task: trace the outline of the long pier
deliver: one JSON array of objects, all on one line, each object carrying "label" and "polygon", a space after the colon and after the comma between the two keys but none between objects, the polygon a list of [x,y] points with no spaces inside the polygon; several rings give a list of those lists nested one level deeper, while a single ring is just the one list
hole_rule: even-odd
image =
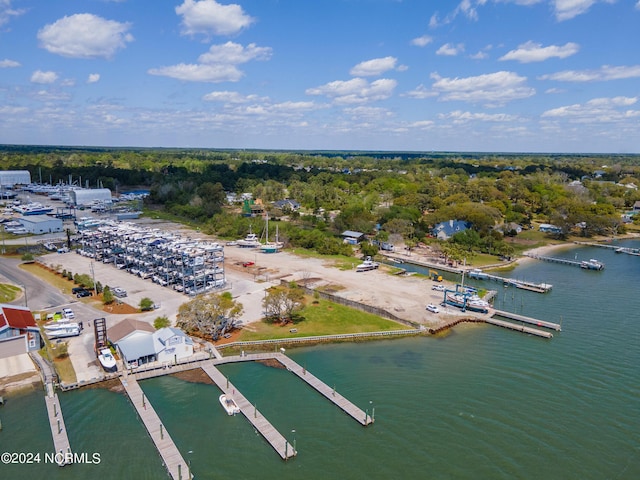
[{"label": "long pier", "polygon": [[499,326],[505,328],[518,331],[529,334],[550,339],[550,338],[554,337],[552,333],[535,329],[521,325],[506,321],[498,320],[494,318],[490,317],[491,318],[485,318],[485,322],[491,324]]},{"label": "long pier", "polygon": [[224,393],[228,398],[232,398],[238,406],[242,414],[265,439],[280,456],[284,461],[298,454],[295,448],[289,444],[288,440],[278,432],[256,407],[249,402],[240,392],[215,366],[202,364],[201,368]]},{"label": "long pier", "polygon": [[375,421],[373,416],[373,412],[369,413],[362,410],[327,385],[291,359],[282,354],[276,354],[275,359],[284,365],[289,371],[293,373],[340,408],[349,415],[364,426],[371,424]]},{"label": "long pier", "polygon": [[597,243],[574,241],[575,244],[594,247],[610,249],[615,251],[615,253],[623,253],[628,254],[634,256],[640,256],[640,248],[621,247],[617,245]]},{"label": "long pier", "polygon": [[61,467],[72,462],[71,450],[66,428],[58,396],[54,391],[52,383],[46,383],[47,394],[45,398],[46,407],[56,455],[55,460]]},{"label": "long pier", "polygon": [[139,416],[143,422],[163,461],[172,479],[177,480],[188,479],[192,478],[189,467],[180,453],[172,439],[152,406],[145,397],[143,392],[134,376],[130,375],[125,377],[121,375],[120,380]]},{"label": "long pier", "polygon": [[498,316],[513,320],[520,322],[538,326],[559,331],[561,331],[561,325],[559,324],[517,314],[511,312],[496,310],[492,317]]},{"label": "long pier", "polygon": [[580,267],[582,262],[579,261],[561,258],[545,256],[529,253],[524,253],[525,256],[535,259],[545,261]]},{"label": "long pier", "polygon": [[545,283],[536,283],[523,280],[517,280],[499,276],[483,272],[479,272],[475,270],[471,270],[467,274],[470,278],[482,280],[488,280],[502,282],[503,284],[538,293],[546,293],[552,289],[552,285]]}]

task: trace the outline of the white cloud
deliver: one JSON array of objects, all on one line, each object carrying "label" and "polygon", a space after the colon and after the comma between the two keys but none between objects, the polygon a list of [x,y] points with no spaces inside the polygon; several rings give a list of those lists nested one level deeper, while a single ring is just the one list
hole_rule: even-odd
[{"label": "white cloud", "polygon": [[453,120],[454,123],[466,123],[472,121],[495,122],[511,122],[517,120],[517,116],[502,113],[498,114],[474,113],[457,110],[446,114],[439,114],[438,118],[446,120]]},{"label": "white cloud", "polygon": [[[587,12],[591,6],[597,2],[597,0],[554,0],[553,3],[555,14],[558,21],[562,21],[574,18],[574,17]],[[612,3],[608,0],[604,0],[608,3]]]},{"label": "white cloud", "polygon": [[638,1],[635,6],[636,9],[639,10],[640,10],[640,0],[638,0]]},{"label": "white cloud", "polygon": [[432,37],[428,35],[423,35],[423,36],[412,39],[411,44],[412,45],[420,47],[423,47],[429,44],[433,41]]},{"label": "white cloud", "polygon": [[36,70],[32,75],[30,80],[32,83],[45,84],[49,84],[53,83],[58,79],[58,75],[52,71],[46,71]]},{"label": "white cloud", "polygon": [[463,52],[464,52],[464,44],[460,43],[461,44],[454,45],[450,43],[446,43],[439,48],[436,52],[437,55],[450,56],[455,56]]},{"label": "white cloud", "polygon": [[204,34],[208,35],[212,34],[217,35],[232,35],[237,33],[251,25],[255,20],[244,12],[241,5],[235,4],[223,5],[213,0],[185,0],[182,4],[175,8],[176,14],[182,16],[182,33],[186,35]]},{"label": "white cloud", "polygon": [[[522,6],[530,6],[545,2],[549,3],[558,21],[568,20],[585,13],[595,4],[600,2],[609,3],[615,3],[616,0],[493,0],[493,3],[510,3]],[[458,16],[463,16],[470,20],[475,21],[479,20],[478,8],[483,6],[488,3],[488,0],[462,0],[454,10],[442,18],[436,13],[430,19],[429,26],[432,28],[452,23]],[[640,1],[635,8],[640,8]]]},{"label": "white cloud", "polygon": [[220,102],[225,103],[238,104],[259,101],[257,100],[266,101],[267,97],[260,98],[256,95],[243,95],[237,92],[231,91],[215,91],[204,95],[203,99],[206,101]]},{"label": "white cloud", "polygon": [[623,96],[608,98],[599,98],[588,101],[586,104],[575,104],[561,107],[545,111],[542,115],[543,118],[561,119],[564,118],[576,123],[606,123],[623,121],[632,118],[640,117],[640,110],[631,110],[627,108],[637,103],[638,97],[624,97]]},{"label": "white cloud", "polygon": [[452,100],[465,101],[473,103],[483,103],[489,106],[502,105],[513,100],[529,97],[535,95],[535,90],[526,85],[526,77],[520,76],[513,72],[501,71],[495,73],[463,78],[443,78],[436,74],[430,75],[435,81],[432,87],[433,91],[440,92],[442,100]]},{"label": "white cloud", "polygon": [[488,54],[487,53],[483,51],[480,51],[475,54],[469,56],[469,58],[476,60],[480,60],[488,58]]},{"label": "white cloud", "polygon": [[626,66],[612,66],[604,65],[600,69],[576,71],[571,70],[558,72],[557,73],[540,76],[539,79],[544,80],[551,80],[571,82],[580,82],[603,81],[615,80],[632,78],[636,78],[640,77],[640,65]]},{"label": "white cloud", "polygon": [[271,57],[272,49],[268,47],[258,47],[254,44],[250,44],[246,47],[233,42],[228,42],[220,45],[212,45],[207,53],[200,55],[198,59],[201,63],[195,64],[187,64],[183,63],[171,66],[149,69],[148,73],[153,75],[166,76],[185,81],[220,83],[228,81],[233,82],[239,81],[245,74],[235,66],[253,60],[267,60]]},{"label": "white cloud", "polygon": [[13,68],[21,66],[22,65],[18,62],[13,60],[7,59],[5,59],[0,61],[0,68]]},{"label": "white cloud", "polygon": [[214,65],[198,64],[186,64],[182,63],[176,65],[149,69],[148,73],[152,75],[165,76],[184,81],[206,82],[217,83],[230,81],[234,82],[238,81],[242,78],[243,74],[235,65],[213,64]]},{"label": "white cloud", "polygon": [[87,83],[90,84],[97,83],[100,79],[100,74],[95,73],[93,74],[89,74],[88,78],[87,79]]},{"label": "white cloud", "polygon": [[350,70],[350,74],[354,76],[377,76],[389,70],[396,68],[397,58],[390,56],[379,58],[361,62],[355,66]]},{"label": "white cloud", "polygon": [[66,16],[42,28],[37,35],[42,47],[52,53],[71,58],[111,58],[119,50],[125,48],[127,43],[133,41],[133,36],[129,34],[130,24],[108,20],[92,14],[76,14],[70,16]]},{"label": "white cloud", "polygon": [[269,60],[272,54],[272,49],[269,47],[259,47],[252,43],[244,47],[241,45],[230,41],[221,45],[212,45],[207,53],[203,54],[198,58],[199,62],[206,64],[226,64],[235,65],[245,63],[252,60]]},{"label": "white cloud", "polygon": [[24,9],[16,9],[11,6],[11,0],[0,0],[0,26],[4,25],[10,21],[12,17],[16,17],[23,14],[28,10]]},{"label": "white cloud", "polygon": [[539,62],[555,57],[563,59],[575,54],[579,51],[579,45],[571,42],[567,43],[563,46],[552,45],[544,47],[541,44],[530,41],[523,44],[519,45],[518,49],[510,51],[500,58],[501,61],[514,60],[524,63]]},{"label": "white cloud", "polygon": [[432,90],[428,89],[422,84],[421,84],[413,90],[406,93],[402,96],[407,96],[413,98],[419,99],[423,99],[438,96],[439,93]]},{"label": "white cloud", "polygon": [[396,80],[388,79],[379,79],[371,83],[362,78],[354,78],[347,81],[334,81],[318,87],[307,89],[305,94],[312,95],[323,95],[333,99],[336,104],[354,104],[382,100],[389,98],[392,94],[397,84]]},{"label": "white cloud", "polygon": [[429,120],[420,120],[422,121],[417,121],[409,124],[409,127],[420,129],[424,129],[425,130],[431,128],[435,124],[433,121]]}]

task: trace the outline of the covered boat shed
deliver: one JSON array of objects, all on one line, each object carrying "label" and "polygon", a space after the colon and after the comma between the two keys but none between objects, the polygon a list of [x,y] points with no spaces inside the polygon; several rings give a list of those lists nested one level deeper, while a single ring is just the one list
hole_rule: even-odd
[{"label": "covered boat shed", "polygon": [[31,183],[31,176],[29,171],[25,170],[12,170],[8,171],[0,171],[0,187],[12,187],[15,185],[27,185]]},{"label": "covered boat shed", "polygon": [[104,189],[78,189],[70,191],[70,195],[71,203],[77,206],[86,206],[96,202],[103,202],[110,203],[112,199],[111,189],[102,188]]}]

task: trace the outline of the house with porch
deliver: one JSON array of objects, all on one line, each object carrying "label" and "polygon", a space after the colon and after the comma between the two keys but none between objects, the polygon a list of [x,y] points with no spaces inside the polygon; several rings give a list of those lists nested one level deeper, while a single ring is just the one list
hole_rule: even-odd
[{"label": "house with porch", "polygon": [[147,322],[133,319],[126,319],[108,329],[108,338],[115,345],[126,368],[133,368],[153,362],[166,363],[174,363],[193,355],[193,340],[178,328],[169,327],[156,330]]},{"label": "house with porch", "polygon": [[455,234],[466,230],[471,227],[471,223],[466,221],[451,219],[451,220],[439,223],[435,225],[431,232],[433,236],[441,240],[447,240]]}]

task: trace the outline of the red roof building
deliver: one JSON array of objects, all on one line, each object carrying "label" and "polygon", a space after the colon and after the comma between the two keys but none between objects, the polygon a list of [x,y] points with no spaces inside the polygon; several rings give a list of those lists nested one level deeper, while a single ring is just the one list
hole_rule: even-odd
[{"label": "red roof building", "polygon": [[4,358],[41,349],[42,341],[39,327],[37,325],[31,312],[28,308],[14,305],[0,304],[0,358]]}]

